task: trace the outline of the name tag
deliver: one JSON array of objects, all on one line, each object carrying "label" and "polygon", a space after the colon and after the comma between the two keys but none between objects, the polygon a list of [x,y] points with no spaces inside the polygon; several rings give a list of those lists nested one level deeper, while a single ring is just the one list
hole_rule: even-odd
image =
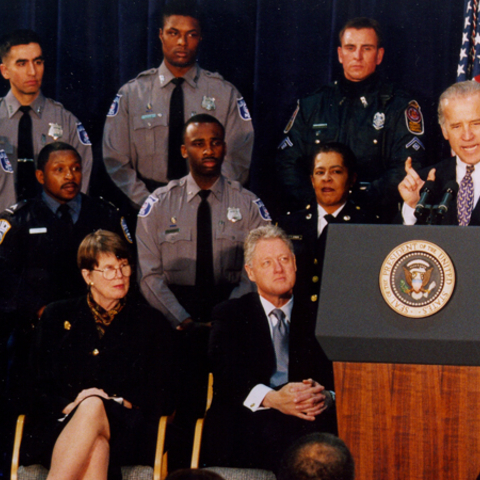
[{"label": "name tag", "polygon": [[29,234],[40,234],[47,233],[47,228],[45,227],[41,227],[37,228],[30,228],[29,230]]}]

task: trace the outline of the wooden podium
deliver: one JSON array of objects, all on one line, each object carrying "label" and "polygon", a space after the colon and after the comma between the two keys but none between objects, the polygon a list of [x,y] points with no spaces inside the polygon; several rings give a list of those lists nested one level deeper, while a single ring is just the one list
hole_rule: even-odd
[{"label": "wooden podium", "polygon": [[[345,440],[356,459],[356,480],[475,480],[480,473],[480,269],[480,228],[339,225],[331,224],[329,228],[316,330],[317,338],[334,365],[339,436]],[[412,240],[422,240],[434,243],[446,251],[454,264],[456,275],[456,286],[450,301],[442,310],[429,317],[417,319],[404,317],[390,308],[381,295],[379,284],[380,269],[384,260],[397,245]]]}]

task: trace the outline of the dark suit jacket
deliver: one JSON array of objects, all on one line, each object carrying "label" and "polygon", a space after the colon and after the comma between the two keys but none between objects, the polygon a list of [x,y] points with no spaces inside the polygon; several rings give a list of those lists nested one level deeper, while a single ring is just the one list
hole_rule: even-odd
[{"label": "dark suit jacket", "polygon": [[[429,172],[432,168],[436,168],[435,179],[435,186],[433,195],[430,201],[432,204],[436,204],[440,201],[448,182],[456,180],[456,157],[451,157],[421,171],[419,173],[422,179],[426,180]],[[457,210],[457,204],[456,199],[450,203],[452,204],[442,220],[441,225],[458,225]],[[474,207],[469,225],[472,226],[480,226],[480,202],[478,202]]]},{"label": "dark suit jacket", "polygon": [[[214,396],[211,408],[208,413],[206,425],[207,463],[234,466],[265,467],[249,459],[258,455],[266,459],[271,453],[266,445],[274,440],[265,437],[285,436],[285,445],[312,427],[313,423],[272,410],[252,412],[242,404],[252,388],[258,384],[268,384],[275,367],[275,355],[268,324],[268,321],[257,293],[250,293],[238,299],[230,300],[219,305],[214,310],[209,352],[214,379]],[[329,389],[333,391],[333,376],[332,367],[315,338],[309,333],[308,322],[304,322],[303,306],[301,302],[294,302],[290,331],[289,381],[298,382],[311,377]],[[319,418],[319,422],[323,423],[328,415],[326,411]],[[265,451],[259,452],[259,442]],[[275,442],[281,441],[275,437]]]}]

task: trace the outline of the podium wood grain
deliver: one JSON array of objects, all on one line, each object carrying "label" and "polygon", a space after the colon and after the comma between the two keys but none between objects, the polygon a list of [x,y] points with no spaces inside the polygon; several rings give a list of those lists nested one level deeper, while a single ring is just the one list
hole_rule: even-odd
[{"label": "podium wood grain", "polygon": [[351,450],[356,461],[356,480],[475,480],[480,472],[480,367],[334,362],[335,387],[337,398],[337,412],[340,437],[344,439]]}]

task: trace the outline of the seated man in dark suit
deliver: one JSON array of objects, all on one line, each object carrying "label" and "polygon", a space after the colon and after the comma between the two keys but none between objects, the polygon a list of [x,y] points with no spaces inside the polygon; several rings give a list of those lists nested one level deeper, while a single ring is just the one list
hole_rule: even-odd
[{"label": "seated man in dark suit", "polygon": [[280,228],[269,225],[251,231],[245,243],[245,267],[249,277],[257,285],[258,291],[220,304],[214,310],[209,352],[214,379],[214,398],[206,419],[205,443],[206,463],[210,465],[238,467],[263,468],[275,471],[283,453],[293,440],[313,431],[326,430],[335,431],[333,378],[331,365],[306,325],[302,302],[294,302],[292,293],[296,278],[296,267],[292,244]]},{"label": "seated man in dark suit", "polygon": [[458,189],[456,201],[452,200],[448,209],[444,215],[440,217],[437,223],[444,225],[480,226],[480,209],[478,202],[480,195],[480,168],[476,167],[480,159],[480,84],[474,81],[466,81],[457,83],[449,87],[440,97],[438,109],[438,118],[445,139],[449,141],[450,146],[455,156],[442,161],[430,168],[422,170],[417,173],[412,167],[411,159],[407,159],[405,166],[407,175],[399,185],[399,191],[404,201],[402,210],[403,224],[410,225],[417,223],[417,219],[414,215],[414,210],[420,199],[420,194],[427,180],[434,182],[431,187],[432,193],[428,199],[428,203],[435,205],[440,202],[449,188],[453,191],[453,196]]}]

